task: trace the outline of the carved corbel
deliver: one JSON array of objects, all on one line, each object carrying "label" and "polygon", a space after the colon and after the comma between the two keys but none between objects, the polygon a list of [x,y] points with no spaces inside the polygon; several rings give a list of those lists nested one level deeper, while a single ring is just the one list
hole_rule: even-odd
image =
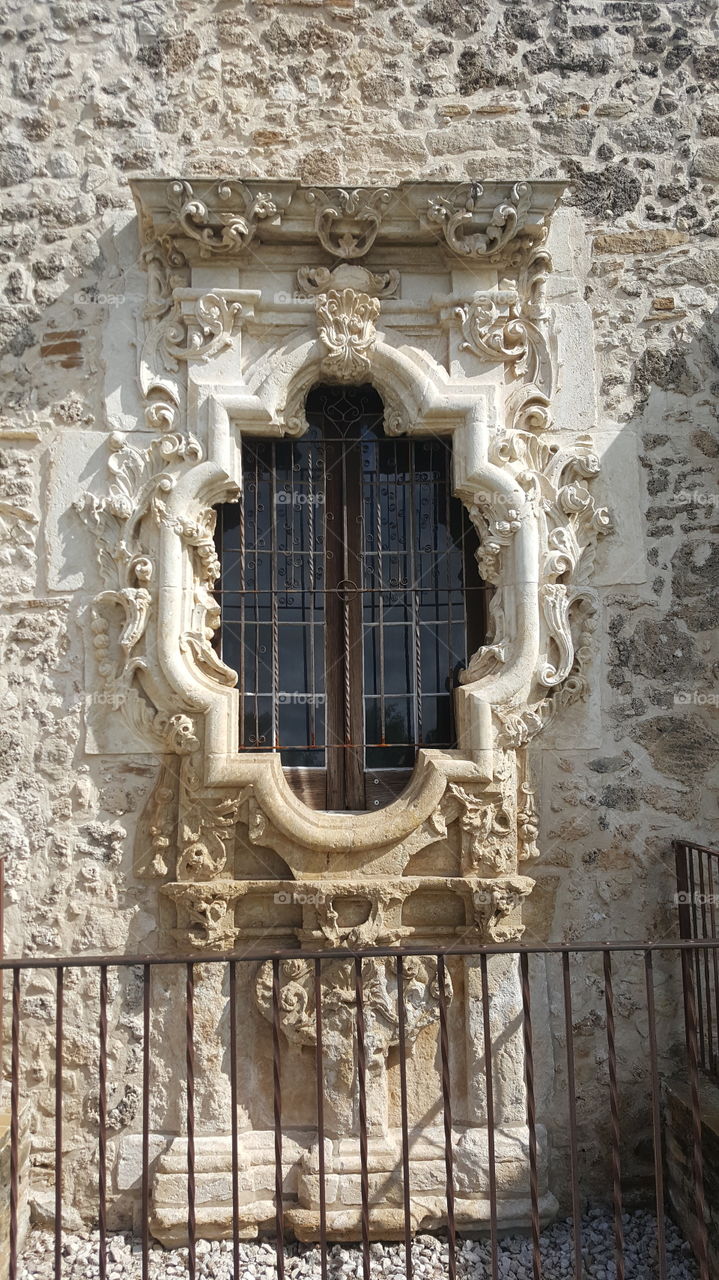
[{"label": "carved corbel", "polygon": [[199,243],[201,257],[208,257],[220,254],[231,255],[247,248],[254,238],[259,223],[268,220],[276,224],[280,222],[282,210],[270,191],[253,194],[243,183],[230,179],[223,179],[214,183],[200,195],[188,181],[174,181],[168,184],[167,193],[169,207],[175,211],[178,232]]},{"label": "carved corbel", "polygon": [[345,189],[324,189],[314,188],[306,192],[306,200],[315,206],[315,216],[314,229],[323,248],[333,256],[348,259],[356,259],[365,255],[373,245],[381,224],[382,218],[391,197],[388,190],[367,188]]},{"label": "carved corbel", "polygon": [[530,895],[535,883],[530,877],[513,875],[494,879],[485,878],[468,882],[465,897],[469,910],[468,925],[475,931],[483,942],[502,942],[521,938],[524,930],[519,914],[524,899]]},{"label": "carved corbel", "polygon": [[186,926],[173,930],[173,934],[182,947],[189,939],[192,945],[202,950],[231,950],[240,931],[234,925],[234,910],[236,901],[245,894],[246,886],[241,882],[227,880],[217,881],[206,883],[170,883],[162,886],[161,893],[175,904],[186,917]]},{"label": "carved corbel", "polygon": [[532,203],[532,190],[528,183],[515,183],[507,198],[498,203],[488,214],[482,199],[484,192],[480,183],[473,183],[463,191],[457,191],[453,197],[429,197],[426,216],[428,222],[441,227],[447,244],[454,253],[478,259],[485,258],[491,260],[503,250],[522,230]]}]

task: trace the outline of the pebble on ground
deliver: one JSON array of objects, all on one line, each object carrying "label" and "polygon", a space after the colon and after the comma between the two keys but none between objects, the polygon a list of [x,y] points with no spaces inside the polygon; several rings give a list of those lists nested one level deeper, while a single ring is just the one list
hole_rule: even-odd
[{"label": "pebble on ground", "polygon": [[[616,1280],[613,1218],[609,1211],[599,1209],[587,1211],[582,1220],[583,1280]],[[656,1280],[658,1272],[656,1220],[649,1212],[637,1211],[623,1215],[626,1280]],[[572,1219],[564,1219],[547,1228],[540,1237],[543,1280],[571,1280],[575,1277]],[[63,1235],[63,1280],[99,1280],[98,1231]],[[413,1241],[412,1258],[415,1280],[440,1280],[448,1274],[448,1241],[422,1233]],[[107,1280],[141,1280],[141,1256],[137,1240],[128,1234],[113,1233],[107,1241]],[[53,1280],[53,1232],[36,1229],[29,1234],[19,1271],[19,1280]],[[500,1239],[498,1262],[499,1280],[533,1280],[531,1239],[516,1235]],[[197,1241],[197,1280],[232,1280],[232,1241]],[[276,1280],[276,1247],[269,1241],[240,1242],[241,1280]],[[465,1239],[457,1244],[457,1280],[492,1280],[490,1242]],[[698,1272],[690,1247],[668,1219],[666,1223],[667,1280],[697,1280]],[[285,1247],[285,1269],[288,1280],[320,1280],[320,1247],[293,1243]],[[371,1244],[371,1280],[403,1280],[406,1271],[402,1244]],[[153,1242],[150,1251],[150,1280],[167,1280],[188,1275],[187,1248],[167,1250]],[[362,1253],[359,1245],[329,1245],[328,1280],[362,1280]]]}]

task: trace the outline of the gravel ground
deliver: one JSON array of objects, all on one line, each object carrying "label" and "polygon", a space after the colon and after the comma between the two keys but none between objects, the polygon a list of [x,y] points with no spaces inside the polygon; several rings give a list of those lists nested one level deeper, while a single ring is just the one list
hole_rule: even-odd
[{"label": "gravel ground", "polygon": [[[656,1220],[651,1214],[640,1211],[624,1216],[626,1280],[656,1280]],[[596,1209],[583,1217],[583,1244],[585,1280],[615,1280],[612,1218],[608,1212]],[[545,1280],[574,1280],[571,1219],[552,1224],[542,1235],[542,1274]],[[100,1275],[97,1260],[97,1232],[64,1237],[63,1280],[95,1280]],[[47,1231],[35,1230],[30,1234],[19,1271],[20,1280],[51,1280],[53,1273],[53,1236]],[[447,1274],[447,1241],[420,1234],[412,1245],[415,1280],[438,1280]],[[501,1280],[532,1280],[531,1243],[525,1237],[511,1236],[500,1241],[499,1274]],[[113,1234],[108,1241],[108,1276],[114,1280],[139,1280],[141,1263],[136,1241],[123,1234]],[[231,1242],[197,1242],[197,1280],[232,1280]],[[267,1242],[244,1242],[240,1245],[243,1280],[276,1280],[275,1246]],[[464,1240],[457,1245],[457,1280],[490,1280],[490,1250],[487,1242]],[[688,1245],[671,1223],[667,1223],[668,1280],[696,1280],[698,1273]],[[285,1251],[287,1280],[320,1280],[320,1258],[317,1246],[290,1244]],[[402,1280],[405,1273],[402,1245],[371,1245],[373,1279]],[[360,1247],[333,1245],[330,1250],[329,1271],[330,1280],[361,1280],[362,1270]],[[187,1275],[187,1249],[168,1250],[152,1245],[149,1275],[155,1280]]]}]

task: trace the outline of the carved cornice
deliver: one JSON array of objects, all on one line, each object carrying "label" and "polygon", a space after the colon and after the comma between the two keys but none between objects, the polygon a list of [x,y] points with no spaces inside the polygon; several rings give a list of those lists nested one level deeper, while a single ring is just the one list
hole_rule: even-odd
[{"label": "carved cornice", "polygon": [[313,245],[331,257],[353,262],[376,250],[394,251],[398,246],[438,245],[454,257],[495,262],[506,259],[526,260],[545,237],[549,218],[567,184],[557,181],[511,182],[489,181],[480,183],[408,182],[391,189],[383,187],[302,187],[294,182],[210,177],[164,178],[134,178],[131,184],[141,218],[145,244],[160,239],[189,261],[242,254],[250,244]]}]

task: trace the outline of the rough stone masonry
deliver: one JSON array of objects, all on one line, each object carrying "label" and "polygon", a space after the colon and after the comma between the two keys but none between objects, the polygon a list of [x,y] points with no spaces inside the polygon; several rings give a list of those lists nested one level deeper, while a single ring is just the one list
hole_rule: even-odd
[{"label": "rough stone masonry", "polygon": [[[111,326],[134,281],[138,241],[128,176],[196,173],[357,186],[422,180],[569,179],[563,212],[571,229],[572,263],[592,312],[601,429],[618,433],[626,478],[615,494],[603,493],[626,553],[623,574],[603,572],[612,550],[598,552],[599,651],[588,712],[569,712],[532,755],[541,819],[535,889],[524,910],[525,937],[539,939],[663,937],[674,929],[671,839],[681,832],[709,844],[715,829],[718,757],[716,467],[719,388],[719,43],[719,20],[713,0],[504,3],[500,0],[254,1],[59,3],[1,5],[4,140],[0,143],[3,415],[0,421],[0,575],[3,714],[0,723],[0,852],[7,854],[9,952],[42,955],[76,951],[134,953],[153,947],[157,926],[144,883],[133,877],[132,851],[138,817],[156,781],[158,761],[144,754],[85,755],[83,713],[87,656],[81,619],[97,584],[78,569],[76,498],[59,463],[67,432],[113,432],[115,407],[104,398],[107,368],[133,336]],[[96,1133],[90,1100],[96,1069],[96,1042],[82,1012],[96,987],[83,977],[69,979],[65,1122],[73,1138],[63,1194],[82,1211],[94,1195]],[[24,1005],[37,1051],[32,1075],[34,1175],[39,1189],[50,1174],[53,988],[41,975],[28,986]],[[140,991],[126,982],[109,1126],[117,1142],[138,1131]],[[588,1118],[604,1096],[606,1064],[592,1050],[602,982],[594,961],[587,960],[575,999],[578,1081]],[[646,1058],[637,974],[617,980],[621,1072],[639,1078]],[[632,1175],[640,1185],[648,1154],[646,1092],[637,1086],[622,1122],[633,1143]],[[543,1120],[560,1134],[566,1122],[560,1060],[545,1066],[539,1103]],[[674,987],[659,992],[667,1062],[680,1036]],[[556,974],[547,982],[547,1015],[559,1043],[563,1034]],[[589,1124],[580,1136],[588,1148],[603,1141],[601,1128]],[[63,516],[48,520],[48,496]]]}]

